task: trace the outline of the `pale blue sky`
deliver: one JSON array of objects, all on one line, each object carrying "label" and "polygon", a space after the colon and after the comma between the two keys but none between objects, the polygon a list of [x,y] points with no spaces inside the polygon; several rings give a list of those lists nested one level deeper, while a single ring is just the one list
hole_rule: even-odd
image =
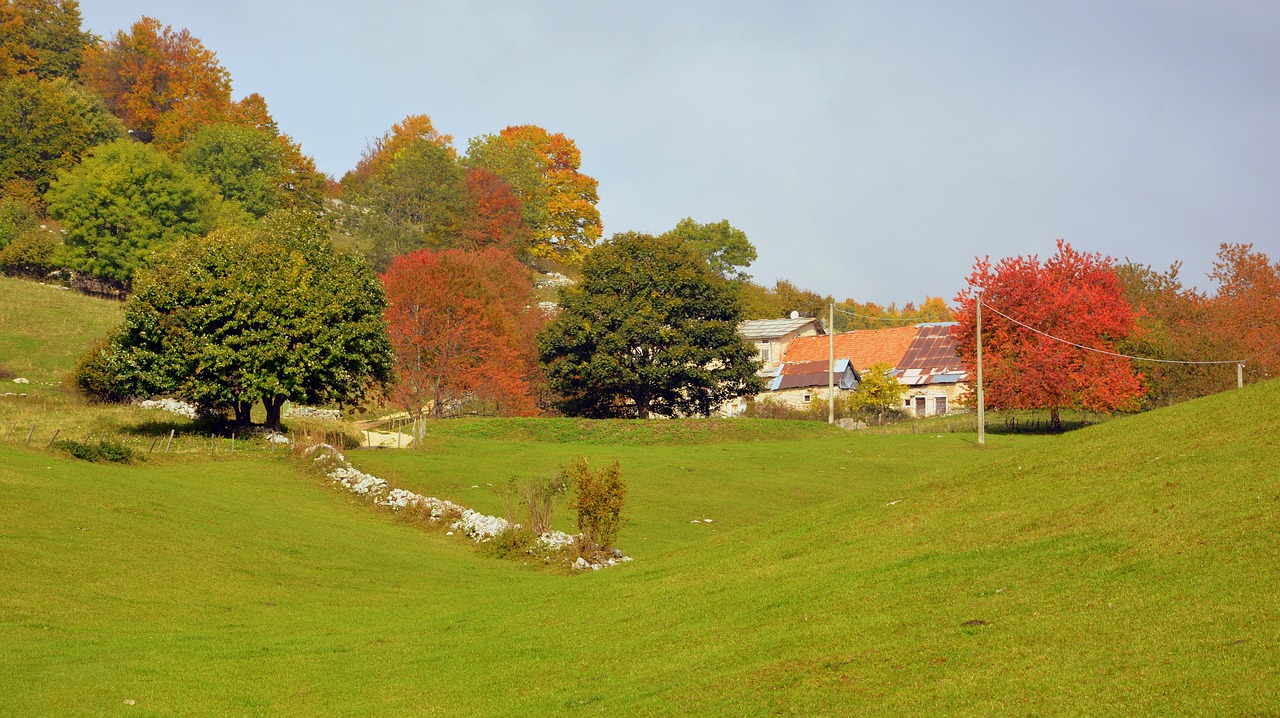
[{"label": "pale blue sky", "polygon": [[259,91],[282,127],[335,178],[354,166],[364,145],[408,114],[426,113],[464,149],[467,138],[530,122],[575,139],[583,154],[583,170],[599,180],[605,234],[626,230],[660,233],[687,215],[703,222],[725,219],[746,231],[761,255],[750,272],[763,283],[783,277],[824,294],[897,304],[935,294],[952,300],[978,255],[1050,254],[1059,236],[1079,248],[1164,266],[1183,259],[1185,278],[1202,286],[1219,242],[1251,242],[1277,260],[1280,252],[1280,4],[1268,0],[1072,2],[516,2],[454,3],[329,0],[81,0],[86,27],[110,35],[146,14],[198,36],[232,74],[237,96]]}]

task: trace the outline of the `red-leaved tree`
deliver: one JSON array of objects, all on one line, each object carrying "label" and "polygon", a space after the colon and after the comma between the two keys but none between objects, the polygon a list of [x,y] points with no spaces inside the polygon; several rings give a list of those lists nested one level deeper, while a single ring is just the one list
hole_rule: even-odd
[{"label": "red-leaved tree", "polygon": [[[1081,349],[1043,334],[1097,350],[1114,351],[1117,342],[1126,338],[1134,328],[1134,312],[1123,297],[1112,259],[1095,253],[1081,253],[1059,239],[1056,254],[1042,264],[1036,256],[1007,258],[992,266],[989,258],[978,260],[968,280],[969,286],[957,296],[956,326],[953,331],[959,353],[973,377],[976,373],[975,311],[979,296],[983,304],[983,364],[986,405],[999,409],[1049,409],[1053,428],[1061,431],[1060,410],[1074,407],[1107,413],[1119,409],[1135,409],[1143,391],[1141,381],[1130,360]],[[1005,318],[1002,314],[1045,333],[1040,334]]]},{"label": "red-leaved tree", "polygon": [[396,257],[383,276],[389,306],[386,313],[390,339],[396,355],[398,379],[392,398],[414,416],[449,416],[466,411],[511,415],[528,415],[536,412],[535,392],[539,382],[535,336],[545,320],[535,301],[527,269],[506,252],[492,248],[478,252],[421,250]]}]

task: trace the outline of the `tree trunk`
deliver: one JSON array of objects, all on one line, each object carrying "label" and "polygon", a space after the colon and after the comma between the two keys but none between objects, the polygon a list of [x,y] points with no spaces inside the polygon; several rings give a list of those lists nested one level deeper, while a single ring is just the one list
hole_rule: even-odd
[{"label": "tree trunk", "polygon": [[281,423],[281,409],[286,397],[277,396],[275,397],[264,397],[263,402],[266,409],[266,427],[270,429],[279,430]]},{"label": "tree trunk", "polygon": [[1059,408],[1055,407],[1051,409],[1051,415],[1050,428],[1053,433],[1061,433],[1063,429],[1060,417]]},{"label": "tree trunk", "polygon": [[239,426],[249,426],[251,419],[252,402],[238,401],[234,405],[235,423]]}]

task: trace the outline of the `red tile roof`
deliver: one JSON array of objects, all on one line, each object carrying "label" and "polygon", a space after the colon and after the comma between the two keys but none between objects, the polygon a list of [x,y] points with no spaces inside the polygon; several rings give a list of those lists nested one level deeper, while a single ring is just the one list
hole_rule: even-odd
[{"label": "red tile roof", "polygon": [[[839,358],[849,358],[858,371],[862,371],[873,364],[886,363],[897,368],[921,329],[915,326],[873,330],[861,330],[834,335],[835,356]],[[782,359],[786,362],[826,361],[829,354],[829,336],[814,336],[798,338],[792,341]]]}]

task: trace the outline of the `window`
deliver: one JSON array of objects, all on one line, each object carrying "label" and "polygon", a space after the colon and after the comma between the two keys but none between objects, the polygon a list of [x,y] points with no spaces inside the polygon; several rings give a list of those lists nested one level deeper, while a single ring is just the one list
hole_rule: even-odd
[{"label": "window", "polygon": [[759,344],[759,348],[760,358],[763,362],[767,363],[771,362],[771,342],[767,340],[762,340]]},{"label": "window", "polygon": [[904,406],[906,407],[910,407],[911,405],[911,401],[909,398],[904,400]]},{"label": "window", "polygon": [[944,395],[936,398],[935,414],[940,415],[947,413],[947,399]]},{"label": "window", "polygon": [[812,393],[806,391],[803,395],[803,402],[810,403],[812,399]]}]

